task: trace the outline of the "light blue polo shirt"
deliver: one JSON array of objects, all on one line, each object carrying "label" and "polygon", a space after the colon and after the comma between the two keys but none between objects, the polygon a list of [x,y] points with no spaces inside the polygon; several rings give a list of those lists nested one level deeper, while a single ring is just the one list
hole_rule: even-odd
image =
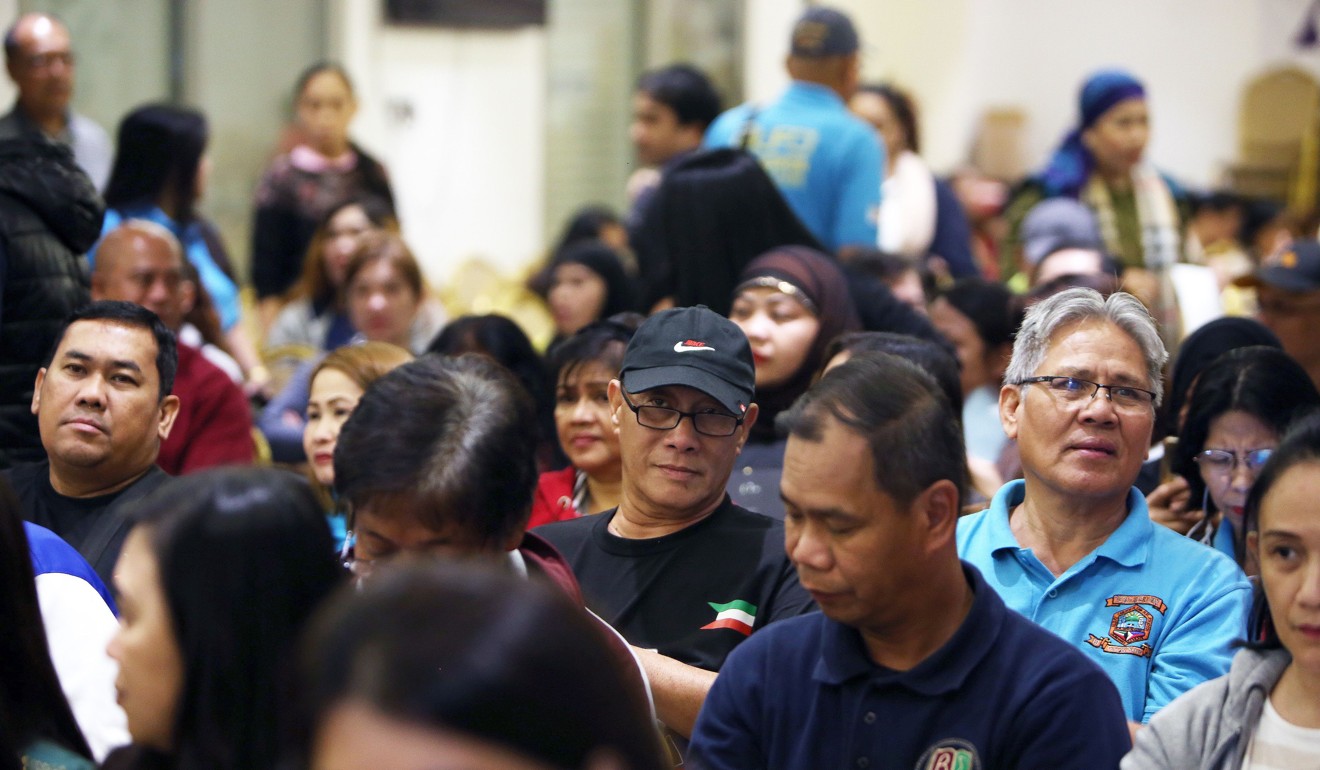
[{"label": "light blue polo shirt", "polygon": [[[758,108],[750,102],[725,112],[708,127],[703,146],[711,148],[738,146],[745,128],[749,128],[749,147],[804,225],[832,252],[849,245],[875,248],[880,194],[885,165],[884,150],[873,128],[850,112],[842,98],[833,90],[815,83],[794,81],[776,101]],[[746,124],[755,109],[751,128]]]},{"label": "light blue polo shirt", "polygon": [[978,568],[1008,606],[1080,648],[1109,674],[1119,691],[1129,720],[1143,723],[1173,699],[1202,682],[1227,674],[1236,643],[1245,636],[1252,588],[1239,567],[1222,553],[1151,522],[1144,497],[1135,487],[1128,495],[1129,515],[1104,543],[1056,578],[1029,549],[1021,547],[1009,527],[1009,512],[1025,498],[1025,481],[1007,483],[996,494],[987,510],[960,519],[956,532],[960,557]]}]

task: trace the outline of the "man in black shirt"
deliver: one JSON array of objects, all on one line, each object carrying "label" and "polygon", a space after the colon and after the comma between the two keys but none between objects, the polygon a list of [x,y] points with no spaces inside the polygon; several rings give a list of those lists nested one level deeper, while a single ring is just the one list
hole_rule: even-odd
[{"label": "man in black shirt", "polygon": [[56,348],[36,377],[32,406],[48,461],[17,466],[4,472],[18,494],[24,518],[54,531],[81,552],[108,586],[128,525],[124,514],[130,505],[168,478],[155,464],[160,444],[169,434],[179,407],[179,398],[170,394],[178,361],[175,338],[154,313],[133,303],[102,301],[72,313]]},{"label": "man in black shirt", "polygon": [[736,457],[756,419],[753,360],[746,336],[727,319],[701,306],[668,310],[651,317],[637,331],[626,351],[619,378],[609,384],[609,399],[620,439],[623,471],[622,503],[613,511],[538,528],[537,532],[559,548],[574,569],[588,606],[623,634],[636,649],[651,681],[658,717],[681,736],[688,736],[706,694],[726,656],[749,635],[775,620],[815,609],[786,556],[782,523],[734,506],[724,491]]}]

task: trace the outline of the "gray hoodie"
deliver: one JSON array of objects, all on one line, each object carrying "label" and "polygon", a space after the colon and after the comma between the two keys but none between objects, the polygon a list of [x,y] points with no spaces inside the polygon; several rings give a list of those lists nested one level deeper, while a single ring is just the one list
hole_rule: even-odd
[{"label": "gray hoodie", "polygon": [[1150,770],[1158,768],[1177,770],[1236,770],[1241,767],[1244,755],[1259,722],[1265,701],[1291,660],[1290,654],[1284,649],[1262,651],[1242,649],[1235,655],[1228,675],[1201,684],[1176,699],[1152,718],[1148,726],[1138,731],[1133,749],[1121,762],[1121,770]]}]

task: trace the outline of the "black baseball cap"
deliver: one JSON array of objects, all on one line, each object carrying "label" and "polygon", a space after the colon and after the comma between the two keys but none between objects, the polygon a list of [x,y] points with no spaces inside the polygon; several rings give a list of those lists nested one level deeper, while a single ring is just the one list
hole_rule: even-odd
[{"label": "black baseball cap", "polygon": [[651,316],[637,329],[624,354],[620,376],[623,389],[629,393],[638,393],[661,387],[677,385],[695,388],[713,398],[735,415],[744,415],[754,396],[755,370],[749,343],[741,329],[731,321],[703,305],[666,310]]},{"label": "black baseball cap", "polygon": [[811,58],[848,55],[859,51],[859,38],[855,28],[848,16],[835,9],[817,6],[809,9],[798,19],[793,28],[791,38],[791,55]]},{"label": "black baseball cap", "polygon": [[1320,243],[1313,239],[1296,239],[1264,260],[1263,264],[1254,274],[1236,279],[1233,283],[1238,286],[1253,287],[1264,285],[1281,290],[1295,292],[1307,292],[1320,289]]}]

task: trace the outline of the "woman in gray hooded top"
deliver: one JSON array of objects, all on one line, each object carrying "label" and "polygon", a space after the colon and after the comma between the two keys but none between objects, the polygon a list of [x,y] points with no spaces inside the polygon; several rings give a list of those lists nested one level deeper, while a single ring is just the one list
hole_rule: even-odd
[{"label": "woman in gray hooded top", "polygon": [[1301,420],[1268,460],[1249,496],[1246,507],[1247,546],[1260,558],[1260,577],[1248,643],[1235,657],[1228,675],[1196,687],[1170,704],[1137,733],[1133,750],[1121,763],[1122,770],[1162,768],[1218,770],[1320,767],[1320,508],[1320,415]]}]

